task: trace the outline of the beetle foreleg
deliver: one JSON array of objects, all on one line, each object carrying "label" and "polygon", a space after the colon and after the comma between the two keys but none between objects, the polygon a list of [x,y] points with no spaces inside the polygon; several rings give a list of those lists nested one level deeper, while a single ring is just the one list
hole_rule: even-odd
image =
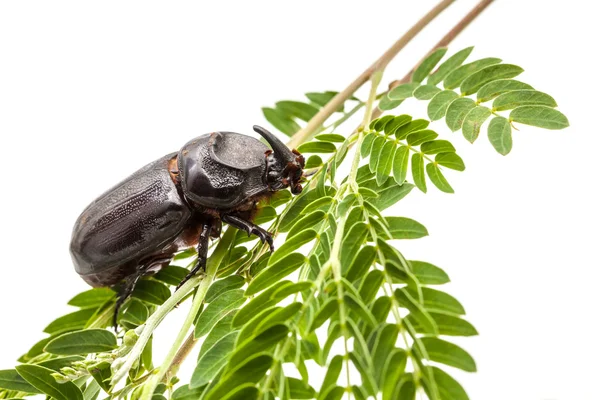
[{"label": "beetle foreleg", "polygon": [[203,223],[201,232],[199,238],[197,248],[198,257],[195,265],[186,276],[178,285],[176,288],[176,291],[186,282],[195,275],[201,270],[204,272],[206,266],[208,249],[209,245],[209,238],[213,229],[213,224],[209,223]]},{"label": "beetle foreleg", "polygon": [[246,232],[250,235],[252,234],[257,236],[263,243],[268,243],[271,252],[275,251],[274,250],[273,239],[271,234],[267,231],[253,223],[242,218],[236,215],[229,214],[225,214],[221,216],[222,221],[228,224]]}]

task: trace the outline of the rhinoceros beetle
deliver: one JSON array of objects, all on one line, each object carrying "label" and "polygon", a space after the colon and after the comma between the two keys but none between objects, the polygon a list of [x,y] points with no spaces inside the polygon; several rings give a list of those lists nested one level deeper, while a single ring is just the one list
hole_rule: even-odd
[{"label": "rhinoceros beetle", "polygon": [[272,235],[252,222],[258,202],[270,197],[274,192],[290,187],[293,194],[299,194],[302,190],[304,158],[298,151],[289,149],[271,133],[262,127],[254,126],[254,130],[270,144],[271,149],[255,138],[232,132],[214,132],[197,137],[183,146],[179,152],[169,154],[145,166],[94,200],[79,216],[73,228],[70,250],[76,272],[92,287],[117,287],[118,295],[113,320],[115,327],[119,309],[132,292],[140,277],[154,273],[169,264],[176,252],[196,246],[198,254],[197,262],[177,288],[206,266],[209,237],[219,237],[223,222],[256,236],[273,251]]}]

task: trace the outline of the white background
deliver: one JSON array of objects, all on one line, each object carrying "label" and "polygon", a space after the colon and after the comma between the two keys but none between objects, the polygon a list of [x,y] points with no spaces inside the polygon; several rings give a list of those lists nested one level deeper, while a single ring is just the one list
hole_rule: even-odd
[{"label": "white background", "polygon": [[[304,91],[341,90],[433,5],[436,1],[297,1],[207,2],[130,2],[0,1],[0,164],[2,172],[0,204],[1,284],[0,369],[12,367],[16,358],[42,337],[42,330],[52,319],[69,311],[66,301],[87,287],[72,269],[68,247],[72,225],[79,213],[96,196],[144,164],[178,148],[194,136],[217,129],[249,133],[253,124],[264,122],[260,109],[282,99],[301,99]],[[455,373],[473,399],[597,399],[598,349],[598,235],[597,152],[600,144],[595,119],[597,114],[595,41],[599,36],[597,14],[585,1],[497,1],[451,45],[451,52],[475,44],[473,57],[496,56],[527,69],[519,79],[553,95],[572,124],[567,131],[547,131],[523,126],[514,136],[514,151],[505,158],[494,153],[484,133],[474,146],[437,124],[442,136],[453,140],[468,166],[465,172],[448,175],[457,193],[449,196],[432,189],[426,196],[415,191],[390,212],[417,219],[429,228],[429,238],[398,244],[408,258],[427,260],[443,267],[451,276],[450,292],[460,299],[481,336],[458,341],[477,359],[479,373]],[[459,0],[411,43],[389,67],[383,82],[400,78],[476,1]],[[405,109],[417,117],[425,116],[425,103],[408,103]],[[163,336],[172,335],[179,321],[167,322]]]}]

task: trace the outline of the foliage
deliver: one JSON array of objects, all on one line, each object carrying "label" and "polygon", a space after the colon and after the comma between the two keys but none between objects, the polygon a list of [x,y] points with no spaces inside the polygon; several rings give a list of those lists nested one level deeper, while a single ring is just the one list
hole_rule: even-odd
[{"label": "foliage", "polygon": [[[523,72],[522,68],[512,64],[504,64],[500,58],[484,58],[464,64],[473,48],[469,47],[458,52],[443,62],[434,73],[430,74],[447,51],[442,47],[428,56],[412,75],[411,82],[402,84],[393,89],[380,101],[379,106],[382,110],[393,110],[409,97],[429,101],[427,112],[430,121],[444,119],[451,132],[461,130],[464,137],[472,143],[477,139],[484,123],[493,116],[487,130],[489,140],[498,153],[505,155],[511,151],[513,122],[521,123],[548,129],[563,129],[569,125],[566,117],[556,109],[557,103],[550,95],[536,90],[529,84],[513,79]],[[500,115],[504,111],[510,111],[508,117]],[[482,105],[493,101],[491,106]]]},{"label": "foliage", "polygon": [[[56,399],[139,398],[166,399],[340,399],[347,393],[355,398],[413,399],[422,391],[431,399],[450,400],[469,399],[461,385],[450,375],[453,368],[475,373],[477,365],[469,353],[451,341],[452,337],[477,335],[476,329],[465,318],[465,310],[459,301],[442,289],[450,278],[441,268],[425,261],[407,259],[398,248],[401,240],[417,239],[429,234],[422,224],[406,217],[385,215],[385,210],[402,200],[415,187],[426,193],[428,179],[439,191],[454,192],[445,175],[447,170],[464,171],[466,166],[450,141],[429,128],[429,121],[444,118],[451,131],[461,130],[468,141],[475,141],[485,121],[493,115],[488,127],[489,140],[499,153],[506,154],[511,150],[513,122],[553,129],[567,127],[567,119],[555,109],[556,103],[550,96],[514,79],[522,69],[492,57],[463,64],[471,51],[469,47],[448,58],[435,69],[447,50],[435,50],[413,73],[412,82],[398,86],[380,98],[379,109],[392,111],[410,96],[429,101],[427,120],[404,115],[384,115],[346,137],[337,128],[358,110],[373,102],[376,84],[368,101],[360,101],[349,111],[340,108],[338,118],[297,149],[308,156],[307,168],[314,172],[301,195],[292,199],[289,192],[279,192],[261,206],[256,221],[278,235],[285,235],[285,241],[271,255],[262,243],[229,228],[212,252],[206,276],[193,278],[177,292],[171,291],[189,271],[174,264],[141,281],[117,318],[122,329],[118,337],[108,330],[116,298],[113,290],[102,288],[79,293],[68,303],[78,309],[51,322],[44,331],[49,334],[20,358],[16,369],[0,371],[0,398],[20,398],[41,392]],[[194,323],[193,338],[202,341],[191,382],[179,385],[175,357],[157,369],[152,356],[152,331],[172,308],[192,296],[194,300],[189,322]],[[307,93],[310,102],[283,101],[263,110],[268,121],[288,136],[299,129],[298,121],[308,121],[335,93]],[[315,364],[322,367],[324,379],[315,386],[312,372]],[[175,261],[194,263],[195,251],[185,251]],[[340,176],[337,172],[344,161],[351,164],[349,176]],[[188,346],[176,340],[174,350]],[[507,118],[497,113],[512,110]],[[493,100],[492,107],[481,105]]]}]

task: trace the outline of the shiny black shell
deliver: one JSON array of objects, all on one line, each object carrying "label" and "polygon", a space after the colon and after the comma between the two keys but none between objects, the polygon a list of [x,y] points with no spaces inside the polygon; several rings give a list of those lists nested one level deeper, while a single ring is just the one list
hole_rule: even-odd
[{"label": "shiny black shell", "polygon": [[197,244],[200,229],[205,218],[219,218],[220,213],[234,210],[247,211],[254,206],[255,199],[270,192],[264,178],[266,163],[265,152],[270,149],[255,138],[231,132],[214,132],[196,138],[187,143],[178,153],[169,154],[145,166],[100,196],[86,208],[76,221],[72,235],[70,250],[76,272],[91,286],[111,286],[144,268],[147,273],[160,269],[174,253]]},{"label": "shiny black shell", "polygon": [[252,137],[232,132],[214,132],[196,138],[187,143],[180,151],[178,157],[178,165],[181,176],[181,185],[186,198],[200,206],[222,210],[234,209],[248,199],[268,191],[268,187],[264,182],[264,175],[266,167],[265,152],[270,149],[258,140]]},{"label": "shiny black shell", "polygon": [[87,207],[78,218],[74,226],[70,249],[76,271],[92,286],[111,286],[135,271],[142,260],[157,254],[170,246],[183,230],[193,212],[180,194],[169,172],[169,163],[177,154],[173,153],[165,156],[145,166],[100,196]]}]

